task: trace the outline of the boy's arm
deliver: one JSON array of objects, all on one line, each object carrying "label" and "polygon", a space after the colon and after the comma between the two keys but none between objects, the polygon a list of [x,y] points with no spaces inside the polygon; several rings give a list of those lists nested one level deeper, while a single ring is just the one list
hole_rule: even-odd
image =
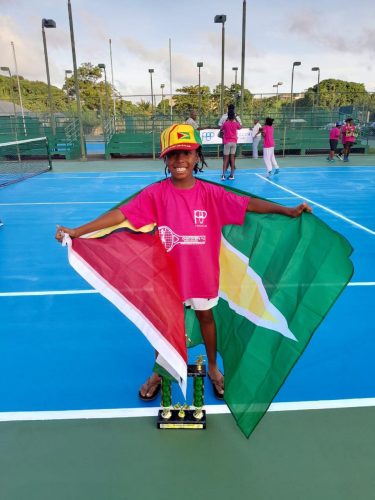
[{"label": "boy's arm", "polygon": [[248,212],[263,213],[275,213],[285,215],[291,217],[299,217],[304,211],[308,212],[312,211],[310,207],[305,202],[295,207],[287,207],[256,198],[250,198],[246,211]]},{"label": "boy's arm", "polygon": [[76,238],[86,234],[118,224],[122,222],[126,219],[123,213],[119,209],[115,209],[108,212],[94,220],[88,223],[73,229],[62,226],[58,226],[56,232],[55,237],[58,241],[62,241],[64,233],[68,234],[72,238]]}]

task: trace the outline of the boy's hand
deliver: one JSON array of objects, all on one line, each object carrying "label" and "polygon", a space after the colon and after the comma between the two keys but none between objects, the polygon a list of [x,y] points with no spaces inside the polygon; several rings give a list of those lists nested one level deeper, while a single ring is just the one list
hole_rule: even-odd
[{"label": "boy's hand", "polygon": [[295,207],[289,208],[290,212],[288,215],[293,218],[298,217],[304,212],[306,212],[311,213],[312,211],[311,207],[305,202],[303,202],[303,203]]},{"label": "boy's hand", "polygon": [[76,236],[76,231],[75,229],[71,229],[63,226],[59,226],[58,224],[55,235],[55,239],[59,241],[60,242],[62,242],[64,235],[64,234],[68,234],[71,238],[75,238],[77,235]]}]

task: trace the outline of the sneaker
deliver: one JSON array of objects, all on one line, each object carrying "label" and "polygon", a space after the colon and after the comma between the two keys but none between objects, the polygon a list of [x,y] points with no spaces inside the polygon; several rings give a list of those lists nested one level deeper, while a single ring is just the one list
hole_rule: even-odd
[{"label": "sneaker", "polygon": [[276,168],[274,172],[274,176],[275,175],[279,174],[279,168]]},{"label": "sneaker", "polygon": [[346,157],[344,157],[343,161],[345,162],[349,162],[349,159]]},{"label": "sneaker", "polygon": [[336,154],[336,157],[342,161],[343,161],[343,158],[341,154]]},{"label": "sneaker", "polygon": [[225,181],[226,180],[225,175],[222,175],[221,177],[221,181]]},{"label": "sneaker", "polygon": [[228,180],[229,179],[230,180],[234,180],[234,176],[229,176]]},{"label": "sneaker", "polygon": [[268,180],[271,176],[272,171],[268,171],[270,172],[267,172],[266,177]]}]

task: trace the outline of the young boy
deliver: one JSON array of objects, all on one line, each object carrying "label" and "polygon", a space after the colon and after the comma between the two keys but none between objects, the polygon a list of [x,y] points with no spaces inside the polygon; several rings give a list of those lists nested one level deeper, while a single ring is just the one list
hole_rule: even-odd
[{"label": "young boy", "polygon": [[[312,211],[306,203],[290,208],[246,196],[240,196],[229,192],[220,186],[199,180],[194,175],[199,168],[199,162],[204,163],[199,133],[192,126],[184,124],[175,124],[163,131],[161,135],[161,156],[164,160],[170,177],[147,187],[128,203],[105,214],[93,221],[74,229],[62,226],[57,228],[56,239],[61,241],[64,233],[76,238],[91,232],[121,223],[127,218],[137,228],[154,221],[158,225],[161,239],[179,275],[179,289],[182,303],[195,310],[206,349],[208,365],[208,375],[211,381],[215,395],[222,400],[224,394],[224,378],[217,365],[216,326],[212,310],[218,302],[219,278],[219,256],[222,227],[227,224],[243,224],[246,212],[251,211],[259,213],[277,213],[292,217],[298,217],[305,211]],[[153,400],[160,391],[160,377],[154,372],[139,390],[140,398],[147,401]],[[171,249],[166,238],[168,231],[182,236],[183,244],[175,244]]]},{"label": "young boy", "polygon": [[329,135],[330,148],[330,152],[328,158],[327,156],[327,161],[332,162],[334,161],[334,157],[336,153],[338,142],[341,132],[341,124],[340,122],[336,122],[335,126],[331,128]]}]

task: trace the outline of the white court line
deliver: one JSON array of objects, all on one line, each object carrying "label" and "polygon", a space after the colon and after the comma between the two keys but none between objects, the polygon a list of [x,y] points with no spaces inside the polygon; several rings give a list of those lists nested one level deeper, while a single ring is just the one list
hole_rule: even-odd
[{"label": "white court line", "polygon": [[[95,419],[121,418],[144,417],[156,416],[160,407],[152,407],[150,408],[101,409],[83,410],[49,411],[5,412],[0,412],[0,422],[19,421],[39,421],[62,420]],[[367,407],[371,407],[375,406],[375,398],[360,398],[356,399],[351,399],[331,400],[272,403],[267,411],[271,412],[292,411],[334,409]],[[229,414],[231,410],[225,405],[207,405],[205,408],[207,414]]]},{"label": "white court line", "polygon": [[264,181],[269,183],[278,188],[295,196],[300,199],[312,204],[322,209],[343,220],[375,236],[375,231],[372,230],[360,224],[359,224],[352,220],[333,210],[312,200],[302,196],[293,191],[286,188],[268,179],[262,175],[258,174],[253,174]]},{"label": "white court line", "polygon": [[23,292],[4,292],[0,293],[0,297],[15,297],[36,296],[42,296],[65,295],[89,294],[98,294],[99,292],[93,289],[86,289],[84,290],[63,290],[45,291]]},{"label": "white court line", "polygon": [[[364,167],[359,167],[358,171],[339,170],[340,167],[334,167],[333,166],[334,170],[327,166],[327,170],[317,170],[318,167],[311,166],[313,167],[287,167],[281,168],[283,174],[288,175],[293,174],[297,175],[301,174],[302,175],[314,173],[332,173],[336,174],[339,173],[343,173],[347,175],[355,173],[355,174],[360,173],[360,174],[365,173],[375,173],[375,168],[367,170],[363,170]],[[235,175],[250,175],[254,174],[254,171],[238,171]],[[307,170],[300,170],[305,169]]]},{"label": "white court line", "polygon": [[[59,290],[39,291],[17,292],[0,292],[0,297],[16,297],[39,296],[65,295],[88,294],[98,294],[99,292],[93,289],[88,289],[76,290]],[[375,286],[375,282],[351,282],[346,285],[350,287],[353,286]]]},{"label": "white court line", "polygon": [[81,202],[77,201],[65,202],[34,202],[12,203],[0,203],[0,206],[28,206],[49,205],[65,205],[86,204],[107,204],[118,203],[122,200],[112,200],[108,201],[85,201]]},{"label": "white court line", "polygon": [[111,175],[100,175],[100,172],[77,172],[77,174],[71,173],[72,174],[64,173],[58,173],[50,172],[50,177],[39,177],[38,180],[51,180],[50,178],[51,174],[55,175],[57,180],[66,179],[80,179],[87,178],[88,175],[91,175],[93,179],[97,178],[101,179],[105,179],[122,178],[126,179],[130,173],[131,178],[147,178],[151,176],[155,176],[162,177],[162,171],[150,171],[149,174],[143,175],[136,174],[136,171],[131,172],[123,171],[119,171]]}]

